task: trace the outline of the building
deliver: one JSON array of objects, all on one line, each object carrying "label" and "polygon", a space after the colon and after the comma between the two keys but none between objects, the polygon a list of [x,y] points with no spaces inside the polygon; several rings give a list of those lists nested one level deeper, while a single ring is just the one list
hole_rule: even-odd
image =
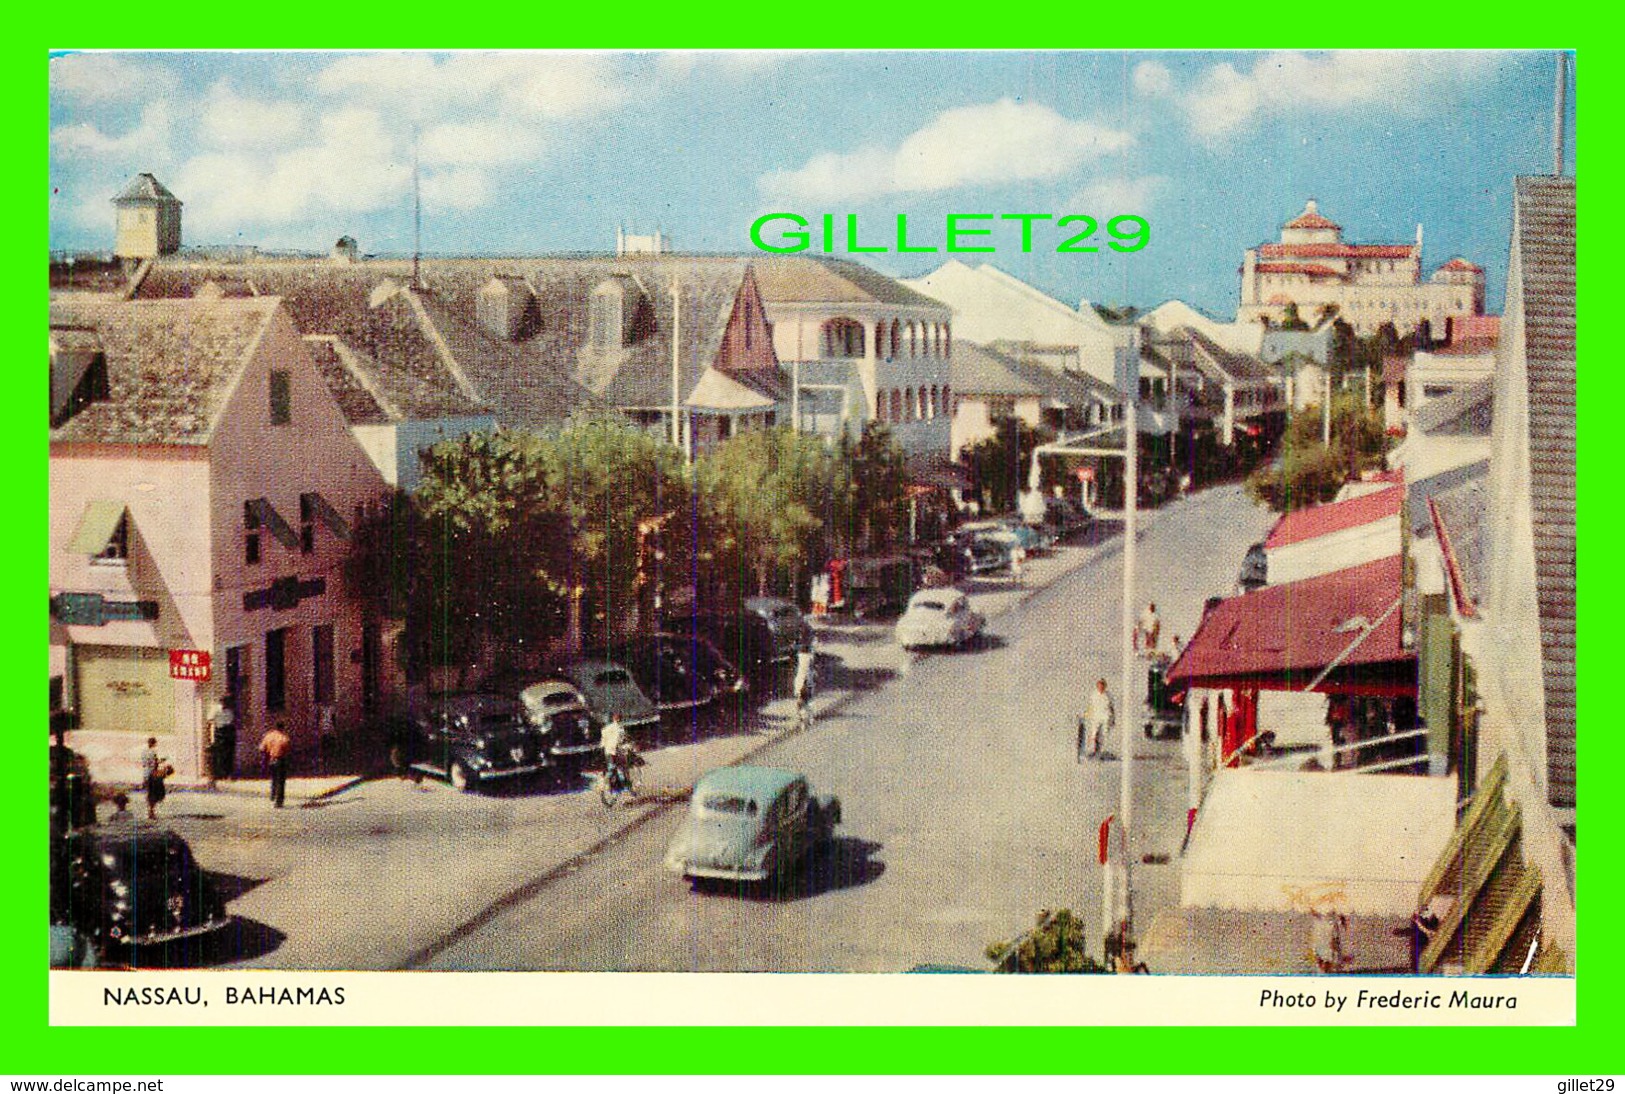
[{"label": "building", "polygon": [[182,202],[150,173],[140,173],[111,200],[116,212],[115,256],[122,259],[143,260],[176,253],[181,247],[181,229]]},{"label": "building", "polygon": [[1077,370],[1060,370],[1033,358],[1024,344],[1002,342],[988,348],[961,339],[953,361],[952,378],[954,397],[951,456],[957,459],[962,450],[994,435],[999,421],[1013,417],[1032,427],[1044,427],[1058,434],[1074,433],[1119,421],[1120,395],[1112,388]]},{"label": "building", "polygon": [[1138,321],[1143,330],[1163,336],[1169,336],[1186,327],[1197,329],[1216,342],[1236,352],[1260,354],[1266,325],[1256,322],[1220,322],[1180,300],[1169,300],[1141,316]]},{"label": "building", "polygon": [[384,477],[407,486],[416,480],[415,453],[422,445],[491,425],[539,430],[559,427],[575,415],[614,412],[663,437],[671,437],[675,413],[678,441],[693,454],[743,430],[774,425],[789,406],[750,261],[735,258],[631,255],[621,258],[430,259],[414,264],[409,260],[368,260],[338,265],[322,260],[267,260],[242,263],[159,261],[140,288],[142,299],[194,297],[227,278],[245,282],[253,293],[280,295],[300,332],[318,346],[317,362]]},{"label": "building", "polygon": [[789,418],[799,429],[829,436],[859,430],[870,419],[884,423],[905,452],[916,457],[941,457],[949,451],[952,390],[950,368],[955,335],[951,307],[909,286],[849,260],[799,256],[756,256],[749,259],[777,359],[785,370],[790,402]]},{"label": "building", "polygon": [[114,297],[78,294],[50,302],[52,391],[49,478],[50,667],[54,692],[77,717],[68,743],[86,755],[98,779],[135,780],[146,738],[153,735],[183,781],[205,778],[205,721],[213,702],[228,694],[238,700],[239,752],[246,760],[269,725],[284,720],[298,747],[312,747],[326,707],[335,733],[355,728],[393,684],[381,634],[346,590],[341,574],[352,529],[386,486],[353,436],[284,307],[273,297],[125,302]]},{"label": "building", "polygon": [[1440,267],[1425,282],[1422,278],[1422,232],[1419,226],[1414,244],[1349,244],[1342,241],[1342,228],[1319,212],[1315,201],[1310,200],[1301,214],[1284,225],[1279,241],[1246,250],[1243,263],[1238,323],[1282,322],[1292,306],[1304,321],[1313,323],[1333,313],[1349,323],[1358,335],[1371,335],[1388,322],[1403,336],[1424,322],[1439,331],[1449,316],[1483,314],[1485,276],[1481,268],[1458,256]]}]

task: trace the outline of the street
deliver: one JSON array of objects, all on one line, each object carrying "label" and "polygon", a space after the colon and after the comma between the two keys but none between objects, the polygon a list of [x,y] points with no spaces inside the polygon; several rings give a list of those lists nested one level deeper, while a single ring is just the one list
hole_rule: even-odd
[{"label": "street", "polygon": [[[1026,599],[1001,576],[971,583],[973,602],[992,600],[988,638],[972,648],[901,660],[887,626],[822,631],[820,677],[827,704],[811,731],[783,737],[782,701],[756,716],[743,732],[653,752],[644,778],[655,794],[628,809],[604,810],[594,795],[523,786],[461,796],[442,784],[373,780],[306,808],[273,812],[261,802],[201,794],[177,795],[168,818],[224,886],[236,922],[216,944],[219,961],[244,967],[375,969],[902,971],[923,963],[986,968],[985,947],[1028,928],[1041,908],[1071,906],[1082,915],[1097,950],[1100,896],[1095,829],[1118,805],[1119,764],[1112,758],[1079,766],[1073,756],[1076,719],[1088,684],[1105,676],[1119,705],[1120,536],[1090,546],[1065,546],[1055,557],[1081,563]],[[720,886],[699,893],[661,867],[664,848],[682,817],[681,795],[699,774],[765,742],[747,761],[805,771],[816,793],[840,796],[845,816],[834,845],[815,859],[781,899]],[[1138,601],[1156,600],[1165,636],[1192,634],[1207,596],[1228,592],[1243,553],[1273,519],[1232,485],[1195,495],[1150,515],[1140,546]],[[1157,910],[1177,903],[1179,850],[1185,823],[1186,775],[1179,743],[1146,741],[1136,725],[1135,858],[1134,897],[1146,957],[1156,972]]]}]

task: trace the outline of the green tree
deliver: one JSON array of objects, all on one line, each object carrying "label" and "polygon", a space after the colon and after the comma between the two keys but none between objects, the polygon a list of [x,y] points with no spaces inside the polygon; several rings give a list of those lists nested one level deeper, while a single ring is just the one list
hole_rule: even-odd
[{"label": "green tree", "polygon": [[1279,329],[1286,330],[1309,330],[1309,325],[1301,318],[1297,304],[1289,301],[1284,308],[1282,318],[1279,325]]},{"label": "green tree", "polygon": [[1273,463],[1254,472],[1246,479],[1251,496],[1281,513],[1331,500],[1343,484],[1358,477],[1361,472],[1381,467],[1387,447],[1380,412],[1365,405],[1360,393],[1338,392],[1333,397],[1331,421],[1332,445],[1322,444],[1323,424],[1322,407],[1313,405],[1292,414]]},{"label": "green tree", "polygon": [[1106,971],[1105,967],[1086,952],[1083,922],[1069,909],[1064,908],[1056,911],[1040,910],[1033,929],[1015,940],[990,944],[986,950],[986,957],[1002,972],[1029,973],[1101,973]]},{"label": "green tree", "polygon": [[800,572],[827,556],[827,530],[839,507],[840,497],[848,488],[834,454],[818,437],[782,428],[738,434],[695,462],[695,481],[699,520],[706,549],[700,568],[708,586],[722,595],[765,594],[772,588],[798,584]]},{"label": "green tree", "polygon": [[836,457],[839,472],[849,486],[834,499],[830,530],[833,542],[845,551],[884,551],[898,540],[907,520],[907,490],[909,482],[904,454],[885,424],[872,420],[866,423],[856,442],[844,433],[837,442]]},{"label": "green tree", "polygon": [[984,511],[1001,512],[1015,508],[1019,492],[1027,485],[1032,453],[1035,448],[1051,439],[1053,435],[1046,430],[1035,429],[1016,417],[1006,417],[996,421],[994,434],[972,446],[966,451],[966,460],[971,470]]}]

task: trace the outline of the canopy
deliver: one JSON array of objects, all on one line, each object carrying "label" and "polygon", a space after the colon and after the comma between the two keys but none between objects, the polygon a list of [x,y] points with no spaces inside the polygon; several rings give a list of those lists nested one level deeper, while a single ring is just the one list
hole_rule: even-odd
[{"label": "canopy", "polygon": [[1218,602],[1207,611],[1194,636],[1166,674],[1169,686],[1310,691],[1413,697],[1416,690],[1416,654],[1403,646],[1401,610],[1403,556],[1396,555],[1295,582],[1271,586]]},{"label": "canopy", "polygon": [[1339,910],[1347,914],[1408,916],[1415,910],[1417,895],[1456,825],[1454,778],[1343,772],[1307,772],[1244,768],[1219,771],[1204,801],[1185,856],[1181,878],[1182,905],[1261,911]]}]

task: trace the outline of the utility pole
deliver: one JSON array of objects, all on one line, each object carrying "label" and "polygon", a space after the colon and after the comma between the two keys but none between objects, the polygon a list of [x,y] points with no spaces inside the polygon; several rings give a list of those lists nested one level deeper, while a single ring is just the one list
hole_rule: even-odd
[{"label": "utility pole", "polygon": [[1323,403],[1323,445],[1329,448],[1331,443],[1331,419],[1332,379],[1329,367],[1326,372],[1325,389]]},{"label": "utility pole", "polygon": [[420,272],[421,250],[421,197],[419,151],[419,133],[414,129],[413,161],[414,238],[414,247],[412,277],[412,288],[416,290],[421,288]]},{"label": "utility pole", "polygon": [[680,355],[680,285],[678,276],[674,269],[670,284],[672,303],[671,395],[671,444],[682,449]]},{"label": "utility pole", "polygon": [[1120,864],[1123,940],[1125,948],[1130,937],[1132,914],[1131,866],[1133,825],[1133,770],[1134,750],[1133,725],[1137,720],[1137,690],[1135,684],[1134,611],[1138,490],[1138,411],[1137,394],[1131,390],[1126,407],[1125,434],[1125,486],[1122,607],[1121,629],[1122,655],[1121,691],[1119,704],[1120,748],[1120,802],[1118,812],[1121,829],[1122,856]]},{"label": "utility pole", "polygon": [[1554,128],[1553,132],[1554,152],[1553,174],[1561,177],[1564,173],[1564,162],[1566,119],[1567,67],[1568,60],[1566,51],[1560,51],[1557,55],[1556,79],[1554,109]]}]

